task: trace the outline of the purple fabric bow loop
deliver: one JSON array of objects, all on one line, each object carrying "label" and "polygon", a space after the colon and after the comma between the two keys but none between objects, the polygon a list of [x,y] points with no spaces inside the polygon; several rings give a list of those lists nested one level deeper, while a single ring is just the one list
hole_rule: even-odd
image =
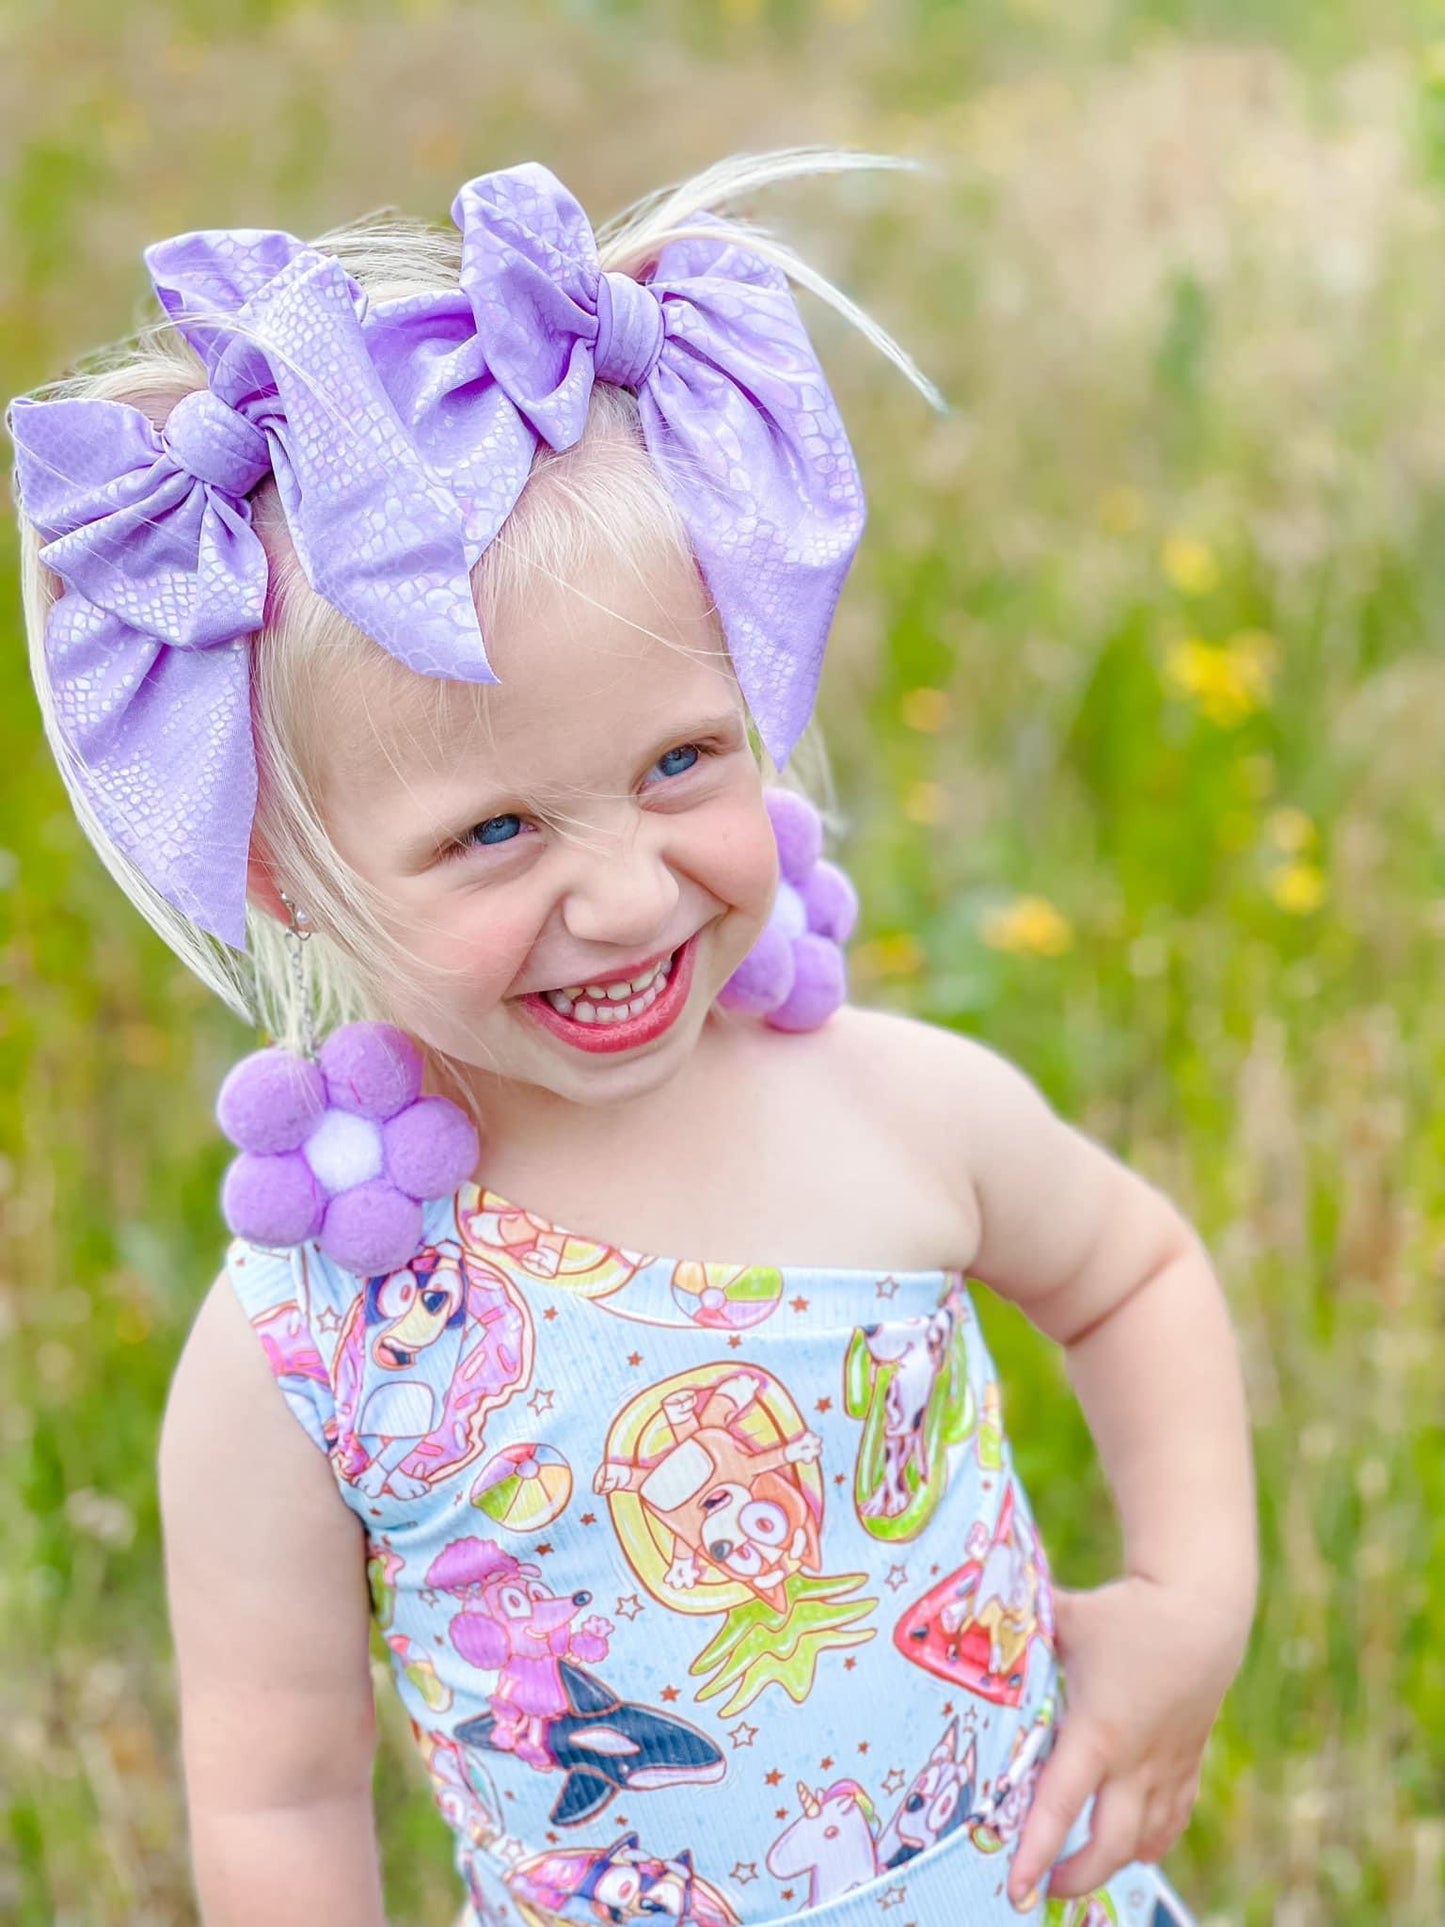
[{"label": "purple fabric bow loop", "polygon": [[707,586],[717,605],[736,672],[769,751],[782,762],[811,715],[829,626],[866,518],[862,488],[844,429],[782,272],[749,251],[737,230],[715,217],[700,217],[718,236],[669,243],[646,280],[600,270],[594,234],[579,204],[547,168],[532,162],[473,179],[459,191],[451,211],[464,239],[460,291],[375,304],[364,323],[371,351],[393,405],[438,474],[461,497],[473,561],[495,536],[525,486],[539,440],[560,451],[578,442],[595,380],[636,389],[645,441],[679,508]]},{"label": "purple fabric bow loop", "polygon": [[210,387],[179,402],[161,431],[128,405],[91,399],[16,400],[9,413],[24,513],[48,540],[42,557],[67,585],[47,624],[46,661],[59,717],[80,764],[78,776],[103,826],[168,901],[222,941],[244,950],[246,864],[257,789],[244,639],[262,623],[267,568],[244,495],[273,471],[298,556],[313,588],[413,671],[462,680],[490,680],[470,590],[462,511],[405,434],[368,354],[362,328],[366,296],[336,260],[279,231],[217,230],[181,235],[145,250],[158,296],[206,365]]},{"label": "purple fabric bow loop", "polygon": [[255,801],[246,637],[262,620],[268,566],[244,496],[271,467],[266,436],[206,390],[183,397],[160,432],[136,407],[106,400],[16,398],[7,422],[17,450],[16,487],[22,511],[45,539],[40,557],[66,587],[50,613],[43,647],[55,711],[88,800],[107,833],[170,902],[231,943],[242,933],[246,844]]}]

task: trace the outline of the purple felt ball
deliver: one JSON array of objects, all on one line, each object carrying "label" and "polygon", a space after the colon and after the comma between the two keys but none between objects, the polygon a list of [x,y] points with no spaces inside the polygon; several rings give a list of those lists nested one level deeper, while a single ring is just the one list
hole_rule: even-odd
[{"label": "purple felt ball", "polygon": [[803,894],[785,879],[780,878],[768,919],[768,925],[790,940],[802,935],[809,928]]},{"label": "purple felt ball", "polygon": [[793,947],[796,970],[793,986],[785,1002],[767,1016],[767,1022],[774,1028],[795,1033],[819,1028],[840,1006],[846,998],[846,974],[843,956],[838,947],[826,938],[809,934],[798,939]]},{"label": "purple felt ball", "polygon": [[782,932],[766,925],[754,946],[719,993],[718,1001],[724,1008],[762,1015],[775,1009],[788,995],[792,987],[794,974],[793,944]]},{"label": "purple felt ball", "polygon": [[221,1197],[223,1214],[231,1232],[264,1246],[291,1246],[314,1236],[322,1221],[323,1197],[304,1158],[295,1152],[278,1155],[260,1155],[244,1152],[231,1163],[223,1179]]},{"label": "purple felt ball", "polygon": [[821,817],[812,804],[797,792],[771,787],[764,796],[778,848],[782,877],[795,886],[801,885],[822,854],[823,834]]},{"label": "purple felt ball", "polygon": [[247,1153],[274,1154],[297,1150],[325,1109],[325,1088],[318,1065],[282,1047],[270,1047],[249,1055],[231,1068],[220,1087],[215,1104],[217,1120],[228,1138]]},{"label": "purple felt ball", "polygon": [[449,1195],[471,1176],[476,1167],[481,1149],[473,1121],[453,1102],[438,1096],[425,1096],[390,1119],[382,1127],[384,1165],[387,1176],[403,1192],[417,1199],[428,1200]]},{"label": "purple felt ball", "polygon": [[809,930],[840,944],[847,941],[855,925],[859,907],[856,889],[844,871],[825,859],[818,863],[801,889]]},{"label": "purple felt ball", "polygon": [[346,1269],[361,1276],[371,1276],[402,1267],[414,1255],[420,1243],[423,1223],[421,1205],[384,1179],[373,1179],[334,1196],[327,1206],[319,1239],[320,1249]]},{"label": "purple felt ball", "polygon": [[389,1118],[418,1096],[422,1084],[423,1060],[416,1042],[397,1026],[365,1021],[344,1025],[329,1035],[318,1053],[329,1100],[335,1107],[379,1121]]}]

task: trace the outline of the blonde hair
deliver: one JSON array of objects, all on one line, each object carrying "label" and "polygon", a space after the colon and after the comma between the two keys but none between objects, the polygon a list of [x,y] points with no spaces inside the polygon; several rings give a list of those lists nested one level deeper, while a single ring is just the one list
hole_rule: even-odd
[{"label": "blonde hair", "polygon": [[[274,483],[268,476],[251,496],[253,524],[268,554],[269,579],[265,619],[251,654],[253,727],[260,787],[253,833],[289,894],[311,917],[307,959],[317,1029],[358,1018],[385,1018],[387,979],[406,958],[371,886],[336,852],[323,825],[314,781],[316,736],[340,690],[356,683],[355,668],[385,653],[309,586],[292,546]],[[472,574],[483,636],[491,613],[538,576],[574,582],[601,544],[639,577],[661,556],[691,555],[684,524],[643,443],[635,396],[598,382],[583,437],[560,453],[541,445],[517,504]],[[285,926],[253,902],[246,907],[247,953],[239,953],[201,929],[162,896],[99,824],[77,777],[77,758],[59,726],[44,667],[43,640],[49,611],[62,586],[40,561],[41,537],[21,517],[22,591],[32,667],[46,733],[81,827],[126,895],[181,961],[238,1015],[292,1046],[304,1036],[304,1015],[288,961]],[[783,179],[868,168],[916,168],[914,160],[805,146],[727,159],[680,184],[655,191],[596,230],[601,268],[636,275],[671,241],[716,233],[694,217]],[[338,258],[374,302],[456,287],[461,263],[460,233],[385,209],[318,236],[313,244]],[[40,392],[128,402],[160,426],[183,395],[205,385],[204,365],[168,319],[91,358],[88,368]],[[892,337],[768,230],[730,216],[753,250],[826,302],[864,335],[935,407],[945,407],[936,390]],[[826,760],[817,741],[802,744],[788,771],[827,784]],[[434,1073],[464,1094],[443,1060],[428,1052]],[[439,684],[437,702],[457,686]]]}]

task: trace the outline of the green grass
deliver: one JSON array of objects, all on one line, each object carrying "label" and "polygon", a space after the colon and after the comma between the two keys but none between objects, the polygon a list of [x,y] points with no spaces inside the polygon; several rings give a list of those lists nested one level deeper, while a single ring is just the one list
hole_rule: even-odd
[{"label": "green grass", "polygon": [[[1241,1331],[1256,1427],[1265,1566],[1257,1636],[1212,1745],[1200,1808],[1170,1870],[1210,1927],[1436,1927],[1444,1912],[1445,1458],[1440,1420],[1445,1130],[1433,1093],[1445,1062],[1445,809],[1440,772],[1445,596],[1445,56],[1419,41],[1431,10],[1401,5],[809,4],[321,7],[208,5],[11,10],[1,31],[10,105],[0,136],[0,377],[13,394],[129,325],[143,287],[139,247],[181,227],[246,221],[310,230],[387,200],[440,217],[466,175],[535,154],[582,187],[594,215],[731,148],[831,137],[929,155],[939,173],[791,189],[763,208],[904,338],[955,404],[941,423],[834,319],[808,307],[871,492],[871,530],[839,616],[823,708],[865,909],[857,994],[971,1030],[1027,1067],[1062,1108],[1171,1190],[1216,1251]],[[0,984],[0,1919],[37,1927],[191,1920],[154,1497],[155,1428],[173,1359],[221,1249],[215,1192],[228,1152],[209,1119],[216,1084],[250,1042],[142,928],[81,842],[43,749],[25,672],[11,544],[0,573]],[[987,1306],[1018,1454],[1063,1576],[1087,1584],[1110,1571],[1115,1534],[1088,1440],[1049,1348],[1004,1307]],[[393,1923],[446,1922],[454,1900],[444,1837],[391,1706],[377,1787]]]}]

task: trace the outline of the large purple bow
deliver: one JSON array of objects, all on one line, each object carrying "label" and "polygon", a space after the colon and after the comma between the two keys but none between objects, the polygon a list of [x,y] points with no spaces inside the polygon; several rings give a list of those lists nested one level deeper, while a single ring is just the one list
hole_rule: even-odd
[{"label": "large purple bow", "polygon": [[139,410],[110,400],[17,398],[8,412],[21,508],[47,541],[40,555],[66,586],[46,624],[46,670],[75,773],[104,828],[166,899],[224,942],[244,949],[246,867],[257,789],[246,638],[262,624],[268,567],[245,496],[273,471],[299,559],[314,588],[407,666],[427,675],[490,680],[469,585],[461,509],[423,462],[388,401],[362,334],[365,294],[334,259],[281,232],[224,230],[181,235],[145,251],[158,296],[207,365],[209,386],[180,400],[159,432]]},{"label": "large purple bow", "polygon": [[246,864],[257,789],[245,640],[262,623],[267,565],[244,498],[270,469],[310,585],[412,671],[456,680],[491,681],[468,576],[522,492],[539,439],[560,451],[580,439],[596,379],[636,389],[647,446],[674,497],[718,610],[740,683],[769,750],[782,762],[810,715],[829,625],[865,519],[861,487],[846,435],[782,273],[743,246],[727,223],[699,216],[717,235],[668,244],[644,283],[599,269],[595,239],[580,206],[547,169],[530,163],[468,182],[452,207],[464,239],[460,289],[373,304],[337,260],[279,230],[200,230],[156,244],[144,252],[160,300],[206,365],[209,387],[179,402],[159,432],[139,410],[104,400],[14,401],[9,412],[22,510],[47,540],[41,556],[66,584],[47,625],[46,669],[78,779],[105,829],[167,899],[223,941],[243,949]]},{"label": "large purple bow", "polygon": [[459,190],[451,212],[464,237],[460,290],[374,304],[365,324],[370,349],[392,401],[422,451],[464,504],[472,560],[491,542],[522,491],[539,440],[560,451],[583,434],[594,380],[635,389],[648,451],[667,482],[720,615],[734,667],[766,746],[781,763],[811,715],[829,626],[866,518],[861,482],[840,417],[782,271],[748,250],[737,229],[713,216],[696,217],[718,235],[665,245],[645,281],[600,269],[594,235],[581,206],[546,167],[530,162],[476,178]]}]

